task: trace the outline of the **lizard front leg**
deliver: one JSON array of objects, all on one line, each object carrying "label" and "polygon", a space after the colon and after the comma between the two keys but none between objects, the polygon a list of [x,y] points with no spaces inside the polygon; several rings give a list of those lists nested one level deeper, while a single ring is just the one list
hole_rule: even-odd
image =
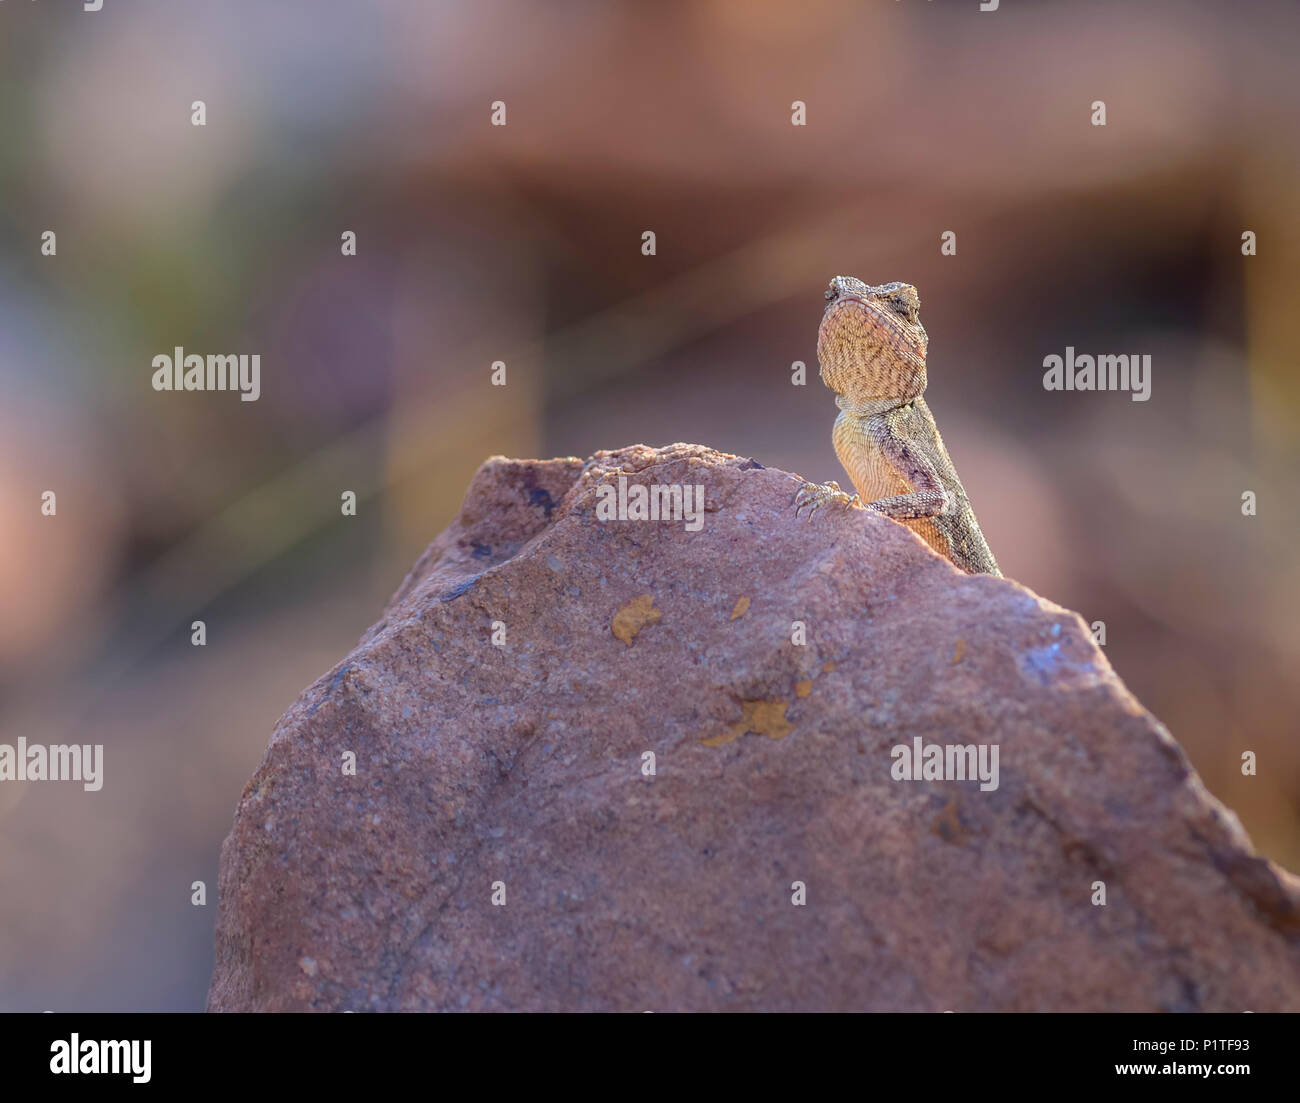
[{"label": "lizard front leg", "polygon": [[865,504],[867,508],[895,520],[911,520],[936,517],[947,512],[952,500],[943,485],[933,464],[897,431],[886,416],[868,419],[867,430],[883,458],[912,489],[907,493],[878,498]]}]

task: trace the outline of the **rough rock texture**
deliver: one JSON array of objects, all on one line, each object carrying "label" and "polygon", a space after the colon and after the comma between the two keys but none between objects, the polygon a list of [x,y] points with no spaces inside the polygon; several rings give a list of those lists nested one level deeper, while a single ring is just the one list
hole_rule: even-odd
[{"label": "rough rock texture", "polygon": [[[1255,856],[1235,817],[1208,795],[1170,734],[1125,689],[1077,617],[1007,580],[961,575],[902,526],[868,512],[833,509],[795,520],[795,476],[696,446],[681,445],[543,462],[490,459],[475,476],[459,518],[434,542],[357,648],[288,709],[240,803],[222,854],[216,964],[208,1006],[216,1010],[784,1009],[943,1010],[1300,1010],[1300,880]],[[701,532],[663,521],[599,522],[596,488],[622,474],[633,484],[703,484],[708,509]],[[998,745],[1000,787],[985,793],[975,781],[894,781],[890,748],[913,741]],[[806,646],[791,644],[793,621],[806,624]],[[341,772],[344,751],[356,752],[356,775]],[[1094,882],[1105,882],[1106,906],[1093,906]],[[495,882],[505,883],[506,906],[493,905]],[[505,646],[493,646],[494,621],[505,626]]]}]

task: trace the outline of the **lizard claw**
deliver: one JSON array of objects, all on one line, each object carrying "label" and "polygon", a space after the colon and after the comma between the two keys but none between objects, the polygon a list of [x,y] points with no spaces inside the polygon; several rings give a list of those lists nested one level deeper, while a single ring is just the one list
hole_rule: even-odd
[{"label": "lizard claw", "polygon": [[808,507],[809,520],[820,507],[830,504],[840,504],[848,508],[861,504],[859,495],[855,493],[851,496],[842,490],[834,480],[824,485],[806,482],[799,488],[794,499],[796,517],[804,507]]}]

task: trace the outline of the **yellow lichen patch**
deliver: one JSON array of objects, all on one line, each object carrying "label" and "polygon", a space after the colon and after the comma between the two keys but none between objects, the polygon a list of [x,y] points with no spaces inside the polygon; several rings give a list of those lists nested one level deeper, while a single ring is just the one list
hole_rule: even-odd
[{"label": "yellow lichen patch", "polygon": [[956,642],[951,661],[954,664],[959,663],[965,655],[967,650],[967,646],[964,639],[959,638]]},{"label": "yellow lichen patch", "polygon": [[794,687],[796,695],[800,698],[805,698],[809,696],[811,692],[813,683],[810,679],[806,681],[796,682]]},{"label": "yellow lichen patch", "polygon": [[789,734],[793,726],[786,718],[786,712],[791,702],[779,698],[771,700],[749,700],[742,702],[743,712],[741,720],[731,726],[721,735],[701,740],[704,745],[714,747],[730,742],[748,733],[766,735],[773,739],[780,739]]},{"label": "yellow lichen patch", "polygon": [[965,845],[971,833],[961,819],[955,799],[950,799],[932,825],[931,833],[954,845],[961,846]]},{"label": "yellow lichen patch", "polygon": [[836,668],[836,664],[832,661],[827,660],[823,665],[821,670],[825,673],[832,673]]},{"label": "yellow lichen patch", "polygon": [[616,612],[611,622],[611,629],[614,635],[630,647],[635,636],[645,627],[659,622],[662,615],[660,611],[653,608],[654,598],[652,594],[644,594],[634,599]]},{"label": "yellow lichen patch", "polygon": [[733,621],[742,617],[746,614],[750,606],[751,599],[747,596],[743,596],[737,600],[729,619]]}]

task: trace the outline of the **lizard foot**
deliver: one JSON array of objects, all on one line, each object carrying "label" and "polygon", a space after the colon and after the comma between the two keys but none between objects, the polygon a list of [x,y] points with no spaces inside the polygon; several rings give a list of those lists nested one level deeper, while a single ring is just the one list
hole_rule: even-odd
[{"label": "lizard foot", "polygon": [[796,517],[804,507],[808,507],[809,520],[818,508],[830,504],[840,504],[848,508],[861,504],[859,494],[849,495],[839,487],[838,482],[832,481],[825,485],[805,482],[797,492],[794,500]]}]

